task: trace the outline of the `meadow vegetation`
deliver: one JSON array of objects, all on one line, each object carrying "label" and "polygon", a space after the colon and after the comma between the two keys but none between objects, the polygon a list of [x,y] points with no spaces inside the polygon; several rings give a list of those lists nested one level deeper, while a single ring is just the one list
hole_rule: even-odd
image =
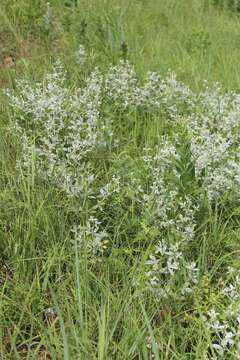
[{"label": "meadow vegetation", "polygon": [[0,4],[0,185],[0,359],[77,360],[82,359],[115,360],[181,360],[240,359],[240,217],[240,4],[239,0],[64,0],[2,0]]}]

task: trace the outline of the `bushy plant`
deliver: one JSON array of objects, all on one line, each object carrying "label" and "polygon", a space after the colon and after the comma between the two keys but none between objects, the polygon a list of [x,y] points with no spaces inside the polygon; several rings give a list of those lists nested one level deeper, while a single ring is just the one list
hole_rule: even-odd
[{"label": "bushy plant", "polygon": [[[202,282],[203,271],[198,254],[199,229],[206,228],[208,214],[215,211],[217,206],[224,207],[224,200],[229,194],[238,202],[240,185],[240,144],[239,133],[240,95],[233,92],[225,93],[218,84],[210,88],[206,83],[200,93],[195,93],[179,81],[174,73],[170,72],[164,77],[156,73],[148,73],[144,79],[140,80],[133,66],[124,59],[119,64],[112,66],[104,72],[95,69],[87,76],[79,87],[69,88],[67,84],[67,74],[59,61],[42,82],[32,84],[25,81],[17,81],[16,91],[5,91],[12,110],[12,126],[8,129],[18,137],[21,150],[16,166],[16,171],[28,180],[29,170],[34,165],[36,181],[42,186],[54,188],[61,197],[64,204],[69,203],[66,242],[82,263],[88,261],[95,276],[113,252],[132,254],[130,263],[141,260],[142,266],[133,272],[131,290],[143,298],[162,305],[169,301],[175,304],[175,309],[191,309],[197,297],[196,293]],[[200,308],[199,314],[211,340],[207,347],[206,357],[224,355],[230,351],[237,355],[239,350],[238,331],[239,321],[238,290],[239,282],[237,268],[231,271],[231,276],[237,280],[229,284],[229,272],[222,280],[226,286],[221,289],[219,296],[224,298],[221,304],[215,308]],[[141,172],[123,155],[124,143],[118,131],[120,121],[127,123],[130,132],[134,133],[136,125],[133,118],[147,116],[146,121],[151,122],[155,119],[162,124],[162,130],[156,134],[155,144],[151,148],[143,139],[137,146],[138,155],[137,161],[142,164]],[[88,56],[82,45],[76,55],[80,66],[84,66]],[[124,215],[130,223],[128,227],[125,223],[124,231],[120,232]],[[214,285],[221,280],[217,273]],[[122,162],[115,160],[122,155]],[[125,168],[131,171],[128,175]]]}]

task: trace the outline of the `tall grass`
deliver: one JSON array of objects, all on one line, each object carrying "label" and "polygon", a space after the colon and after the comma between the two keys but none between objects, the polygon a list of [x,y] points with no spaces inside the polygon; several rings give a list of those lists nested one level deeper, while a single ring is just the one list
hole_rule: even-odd
[{"label": "tall grass", "polygon": [[[0,359],[144,359],[236,359],[239,354],[238,312],[239,230],[239,182],[238,155],[239,143],[238,98],[240,65],[239,14],[232,6],[219,6],[216,1],[106,0],[52,0],[48,6],[44,0],[2,1],[0,5],[0,61],[0,82],[2,90],[0,96],[0,188]],[[54,88],[63,93],[60,111],[53,113],[49,104],[41,116],[38,107],[41,96],[44,101],[54,100],[52,87],[47,91],[48,74],[54,74],[52,67],[59,59],[66,74],[62,82]],[[101,105],[92,96],[97,93],[95,85],[86,89],[87,101],[79,110],[71,98],[74,94],[82,99],[76,89],[85,89],[86,81],[97,66],[101,75],[93,75],[105,82],[99,96]],[[74,135],[78,132],[84,147],[84,154],[70,160],[63,155],[62,143],[70,157],[75,151]],[[147,71],[156,71],[162,78],[160,95],[150,80],[146,80]],[[51,150],[43,145],[42,140],[50,142],[61,119],[63,126],[58,128],[59,143]],[[164,274],[157,268],[156,273],[163,282],[159,289],[153,280],[154,256],[158,266],[168,267]],[[52,171],[48,162],[57,151],[59,159]],[[188,266],[193,260],[195,275],[188,279]],[[127,66],[127,59],[137,72],[132,79]],[[3,60],[11,56],[15,65],[7,66]],[[149,96],[138,97],[143,88],[151,92]],[[212,85],[218,81],[223,87],[217,92]],[[169,74],[169,69],[177,74],[177,84]],[[202,143],[203,130],[209,129],[208,137]],[[209,162],[202,167],[201,161],[204,154]],[[203,81],[208,80],[209,88],[205,93]],[[221,114],[217,104],[226,103]],[[72,130],[71,119],[80,125]],[[161,245],[166,248],[161,254],[156,247]],[[54,121],[48,127],[44,127],[49,119]],[[20,107],[16,99],[26,101]],[[85,48],[87,60],[81,59]],[[160,291],[168,296],[159,299]],[[188,290],[182,294],[183,284]],[[230,305],[232,316],[226,311]],[[20,79],[27,82],[19,86]],[[175,219],[179,225],[173,229]],[[159,100],[161,107],[155,107]]]}]

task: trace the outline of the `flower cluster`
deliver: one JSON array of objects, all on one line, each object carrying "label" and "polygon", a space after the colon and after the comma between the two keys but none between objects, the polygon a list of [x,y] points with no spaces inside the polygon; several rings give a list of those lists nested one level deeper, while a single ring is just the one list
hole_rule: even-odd
[{"label": "flower cluster", "polygon": [[176,165],[180,159],[180,157],[175,146],[165,139],[154,156],[149,155],[144,157],[148,180],[150,183],[149,192],[144,195],[145,206],[152,214],[151,218],[154,223],[160,230],[160,239],[150,256],[147,262],[147,270],[146,274],[147,286],[159,300],[163,297],[171,296],[177,293],[176,291],[179,281],[181,282],[181,287],[180,291],[182,295],[192,291],[192,287],[196,285],[198,281],[198,269],[194,261],[189,262],[186,253],[189,243],[194,237],[194,233],[196,224],[194,218],[198,208],[193,203],[191,197],[183,196],[176,185],[180,175]]},{"label": "flower cluster", "polygon": [[65,74],[60,64],[56,64],[54,70],[43,83],[39,83],[34,87],[24,81],[17,84],[20,95],[17,97],[9,93],[11,104],[17,113],[17,121],[15,127],[21,137],[23,146],[21,165],[27,167],[33,155],[36,159],[36,166],[39,176],[47,180],[55,182],[60,189],[70,196],[78,196],[84,191],[88,191],[94,179],[94,173],[89,159],[93,157],[99,147],[104,146],[105,142],[106,131],[102,131],[107,121],[100,118],[100,110],[102,99],[101,93],[102,85],[102,76],[94,71],[87,80],[84,87],[77,90],[71,95],[65,85]]},{"label": "flower cluster", "polygon": [[224,304],[224,309],[211,308],[203,318],[204,322],[210,333],[212,341],[211,347],[217,355],[216,357],[214,354],[208,356],[208,359],[214,359],[226,356],[229,351],[234,354],[235,358],[239,358],[240,354],[240,277],[237,270],[233,270],[231,267],[227,275],[235,278],[227,282],[226,286],[221,290],[222,304]]},{"label": "flower cluster", "polygon": [[190,90],[176,79],[176,75],[169,71],[165,78],[161,78],[159,74],[152,72],[147,73],[146,77],[142,83],[140,82],[132,65],[130,65],[128,61],[121,61],[118,65],[110,67],[110,68],[106,75],[105,84],[106,96],[112,101],[114,101],[116,106],[125,109],[129,107],[135,107],[147,109],[150,111],[157,111],[168,115],[173,118],[185,111],[189,111],[193,104],[194,96]]},{"label": "flower cluster", "polygon": [[191,146],[192,159],[195,165],[195,171],[196,179],[201,182],[206,190],[208,197],[210,201],[219,197],[224,191],[231,190],[239,186],[240,159],[239,154],[239,122],[240,100],[239,95],[234,93],[224,94],[221,88],[217,85],[212,89],[207,88],[199,94],[197,105],[194,109],[190,117],[187,125]]},{"label": "flower cluster", "polygon": [[72,230],[73,236],[73,241],[80,247],[85,247],[89,256],[93,256],[100,255],[103,253],[107,246],[108,241],[107,238],[107,232],[100,230],[101,223],[97,219],[93,217],[89,217],[87,221],[85,226],[79,225],[75,225]]},{"label": "flower cluster", "polygon": [[[181,244],[179,241],[173,245],[168,245],[166,241],[162,240],[156,245],[153,254],[151,254],[147,263],[149,269],[146,274],[148,286],[150,290],[158,300],[165,298],[173,297],[180,293],[183,296],[191,292],[198,282],[199,272],[195,262],[187,262],[186,257],[181,250]],[[179,286],[179,281],[180,283],[180,289]]]},{"label": "flower cluster", "polygon": [[85,49],[83,45],[79,45],[79,46],[76,52],[75,53],[76,62],[80,65],[82,65],[86,63],[87,59],[87,54]]}]

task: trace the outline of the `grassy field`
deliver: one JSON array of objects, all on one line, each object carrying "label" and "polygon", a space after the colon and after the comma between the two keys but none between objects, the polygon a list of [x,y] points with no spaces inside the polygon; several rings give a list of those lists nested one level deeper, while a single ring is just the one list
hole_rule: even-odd
[{"label": "grassy field", "polygon": [[240,197],[240,61],[240,2],[231,0],[51,0],[1,0],[0,5],[0,240],[0,359],[75,360],[145,360],[240,359]]}]

